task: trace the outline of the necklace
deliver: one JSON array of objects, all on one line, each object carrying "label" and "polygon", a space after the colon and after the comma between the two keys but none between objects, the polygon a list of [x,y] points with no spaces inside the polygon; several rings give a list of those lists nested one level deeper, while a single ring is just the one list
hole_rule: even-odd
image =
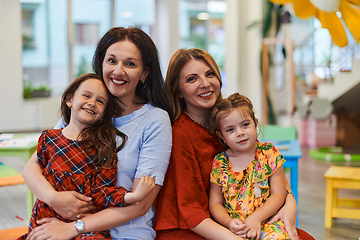
[{"label": "necklace", "polygon": [[183,112],[188,116],[189,116],[190,119],[196,123],[202,126],[207,129],[207,126],[204,124],[193,119],[191,115],[186,111]]}]

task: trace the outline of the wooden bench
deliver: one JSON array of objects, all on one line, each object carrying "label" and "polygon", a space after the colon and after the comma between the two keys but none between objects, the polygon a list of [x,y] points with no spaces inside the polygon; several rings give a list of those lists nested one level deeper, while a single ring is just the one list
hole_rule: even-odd
[{"label": "wooden bench", "polygon": [[20,227],[12,228],[8,229],[0,230],[0,239],[8,239],[6,240],[12,239],[16,239],[21,236],[28,232],[28,226],[24,226]]},{"label": "wooden bench", "polygon": [[326,178],[326,192],[325,215],[325,228],[331,228],[332,224],[332,218],[341,218],[356,219],[360,219],[360,199],[340,198],[338,196],[338,189],[355,189],[360,190],[360,167],[353,167],[331,166],[324,175],[324,178]]}]

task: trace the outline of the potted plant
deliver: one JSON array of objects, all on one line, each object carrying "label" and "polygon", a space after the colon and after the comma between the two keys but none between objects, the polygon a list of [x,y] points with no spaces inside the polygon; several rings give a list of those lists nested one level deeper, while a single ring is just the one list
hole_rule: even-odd
[{"label": "potted plant", "polygon": [[46,84],[41,84],[37,86],[33,86],[33,84],[29,81],[24,81],[24,86],[23,95],[24,99],[34,98],[45,97],[49,97],[51,92],[51,88]]}]

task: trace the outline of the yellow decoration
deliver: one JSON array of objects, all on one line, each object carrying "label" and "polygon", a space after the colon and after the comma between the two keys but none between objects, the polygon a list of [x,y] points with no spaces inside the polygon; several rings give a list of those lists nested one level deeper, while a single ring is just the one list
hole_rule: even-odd
[{"label": "yellow decoration", "polygon": [[320,10],[327,12],[332,12],[336,11],[336,10],[339,5],[340,0],[310,0],[313,5]]},{"label": "yellow decoration", "polygon": [[[360,0],[325,0],[327,1],[319,0],[269,0],[272,2],[278,4],[287,4],[292,3],[295,15],[301,18],[309,18],[314,16],[320,20],[322,28],[328,29],[329,32],[334,43],[340,47],[344,47],[348,44],[348,40],[346,34],[344,26],[341,20],[337,15],[337,11],[341,12],[341,16],[349,30],[352,35],[358,44],[360,40]],[[327,5],[323,4],[327,2]]]}]

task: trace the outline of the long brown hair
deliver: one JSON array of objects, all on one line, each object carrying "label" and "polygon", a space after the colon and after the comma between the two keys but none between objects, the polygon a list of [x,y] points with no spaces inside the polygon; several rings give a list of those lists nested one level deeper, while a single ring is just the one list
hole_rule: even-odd
[{"label": "long brown hair", "polygon": [[137,48],[141,54],[141,58],[144,68],[150,70],[145,81],[139,81],[136,87],[135,94],[145,103],[149,102],[153,105],[167,111],[172,120],[171,110],[167,94],[164,89],[164,80],[161,71],[157,48],[152,40],[145,32],[138,28],[134,27],[125,28],[123,27],[113,27],[100,39],[93,57],[93,61],[92,65],[94,72],[103,78],[103,63],[107,49],[115,43],[127,40],[133,43]]},{"label": "long brown hair", "polygon": [[234,109],[242,108],[254,122],[256,128],[258,128],[259,124],[254,112],[252,102],[245,96],[238,93],[234,93],[227,98],[221,100],[217,102],[211,112],[210,117],[210,125],[209,130],[214,133],[223,145],[227,147],[227,146],[223,141],[218,135],[217,132],[221,133],[220,124],[220,120],[224,118],[230,114]]},{"label": "long brown hair", "polygon": [[[118,160],[117,156],[117,152],[121,150],[127,140],[127,136],[116,128],[112,123],[112,117],[121,115],[122,109],[117,98],[112,95],[104,85],[108,95],[109,99],[107,103],[101,120],[98,121],[91,125],[86,126],[78,135],[78,139],[83,141],[86,145],[85,150],[93,159],[95,165],[102,168],[112,168],[116,166]],[[96,74],[89,73],[80,76],[73,81],[67,88],[62,95],[61,106],[60,105],[61,114],[66,124],[69,124],[71,115],[71,110],[65,103],[72,99],[76,91],[81,84],[89,79],[97,79],[103,83],[102,79]],[[120,146],[116,148],[116,137],[118,136],[122,137],[122,142]]]},{"label": "long brown hair", "polygon": [[[215,61],[210,54],[203,50],[198,48],[188,49],[189,50],[181,49],[177,50],[173,55],[170,60],[165,81],[165,88],[169,95],[172,107],[172,113],[175,121],[182,114],[185,109],[185,103],[184,99],[178,97],[180,92],[179,85],[180,73],[184,66],[186,64],[192,59],[197,59],[204,60],[214,72],[215,76],[219,79],[221,89],[222,83],[219,69]],[[222,99],[221,91],[217,100]]]}]

